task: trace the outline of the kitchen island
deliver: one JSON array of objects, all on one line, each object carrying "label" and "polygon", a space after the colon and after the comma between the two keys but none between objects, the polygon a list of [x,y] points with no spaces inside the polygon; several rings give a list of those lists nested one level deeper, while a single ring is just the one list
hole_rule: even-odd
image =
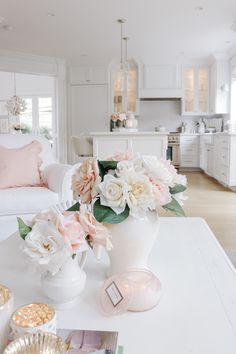
[{"label": "kitchen island", "polygon": [[88,134],[93,140],[93,156],[99,159],[105,159],[117,153],[122,152],[129,151],[134,155],[138,154],[153,155],[157,156],[159,158],[166,158],[167,147],[167,143],[168,132],[133,132],[125,131],[123,132],[92,132]]}]

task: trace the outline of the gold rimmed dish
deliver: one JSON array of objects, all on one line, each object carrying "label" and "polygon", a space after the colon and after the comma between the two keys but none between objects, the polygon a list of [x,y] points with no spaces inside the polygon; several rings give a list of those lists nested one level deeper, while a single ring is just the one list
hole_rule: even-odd
[{"label": "gold rimmed dish", "polygon": [[43,332],[28,334],[24,336],[18,338],[8,345],[3,354],[67,354],[67,346],[60,337],[56,336],[55,334]]}]

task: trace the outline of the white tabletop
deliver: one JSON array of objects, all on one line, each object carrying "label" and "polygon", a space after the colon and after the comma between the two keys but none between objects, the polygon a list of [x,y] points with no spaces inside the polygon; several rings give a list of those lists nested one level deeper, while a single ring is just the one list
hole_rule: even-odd
[{"label": "white tabletop", "polygon": [[[59,328],[68,328],[110,330],[119,330],[119,344],[124,346],[124,354],[236,354],[236,272],[204,220],[197,218],[161,218],[161,224],[160,233],[150,258],[150,268],[161,280],[163,288],[162,297],[158,306],[150,311],[141,313],[127,313],[111,317],[105,317],[100,311],[97,298],[101,284],[105,280],[106,258],[98,264],[91,256],[87,264],[86,271],[88,277],[86,287],[76,308],[70,311],[58,311]],[[17,307],[26,303],[38,301],[47,301],[41,293],[38,277],[29,273],[26,269],[26,263],[21,253],[18,249],[19,242],[14,235],[0,244],[0,282],[10,287],[15,295],[15,306]]]}]

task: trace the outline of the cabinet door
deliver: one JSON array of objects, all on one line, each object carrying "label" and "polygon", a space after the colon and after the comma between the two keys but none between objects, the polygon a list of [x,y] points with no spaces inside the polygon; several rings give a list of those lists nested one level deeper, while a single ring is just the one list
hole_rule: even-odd
[{"label": "cabinet door", "polygon": [[83,133],[94,131],[104,131],[108,130],[107,103],[107,85],[83,85],[79,86],[71,86],[71,135],[77,135]]},{"label": "cabinet door", "polygon": [[107,76],[106,69],[103,67],[89,67],[83,66],[85,67],[80,66],[82,67],[75,67],[70,69],[70,83],[74,85],[95,84],[103,84],[107,83]]},{"label": "cabinet door", "polygon": [[162,158],[166,159],[167,151],[167,149],[166,138],[160,138],[162,137],[156,138],[148,138],[142,137],[138,138],[134,137],[135,138],[130,139],[131,149],[134,155],[138,154],[147,155],[153,155],[158,157],[156,158]]},{"label": "cabinet door", "polygon": [[192,68],[187,68],[189,69],[184,69],[184,105],[183,109],[184,113],[191,113],[195,111],[195,103],[194,99],[195,91],[195,78],[194,69]]},{"label": "cabinet door", "polygon": [[198,71],[198,81],[197,79],[198,87],[198,96],[197,94],[198,101],[197,103],[198,111],[203,113],[207,113],[209,109],[208,106],[209,87],[208,82],[208,69],[204,68],[200,68]]},{"label": "cabinet door", "polygon": [[183,71],[184,93],[184,96],[182,108],[182,115],[204,115],[208,113],[209,109],[208,104],[209,106],[209,72],[208,68],[185,68]]}]

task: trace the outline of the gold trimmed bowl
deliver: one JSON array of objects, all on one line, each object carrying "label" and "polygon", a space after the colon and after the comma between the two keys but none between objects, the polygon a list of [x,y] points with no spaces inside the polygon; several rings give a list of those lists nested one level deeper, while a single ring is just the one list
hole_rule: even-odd
[{"label": "gold trimmed bowl", "polygon": [[18,338],[8,345],[3,354],[67,354],[67,345],[63,341],[63,340],[54,334],[45,332],[41,332],[23,336]]}]

